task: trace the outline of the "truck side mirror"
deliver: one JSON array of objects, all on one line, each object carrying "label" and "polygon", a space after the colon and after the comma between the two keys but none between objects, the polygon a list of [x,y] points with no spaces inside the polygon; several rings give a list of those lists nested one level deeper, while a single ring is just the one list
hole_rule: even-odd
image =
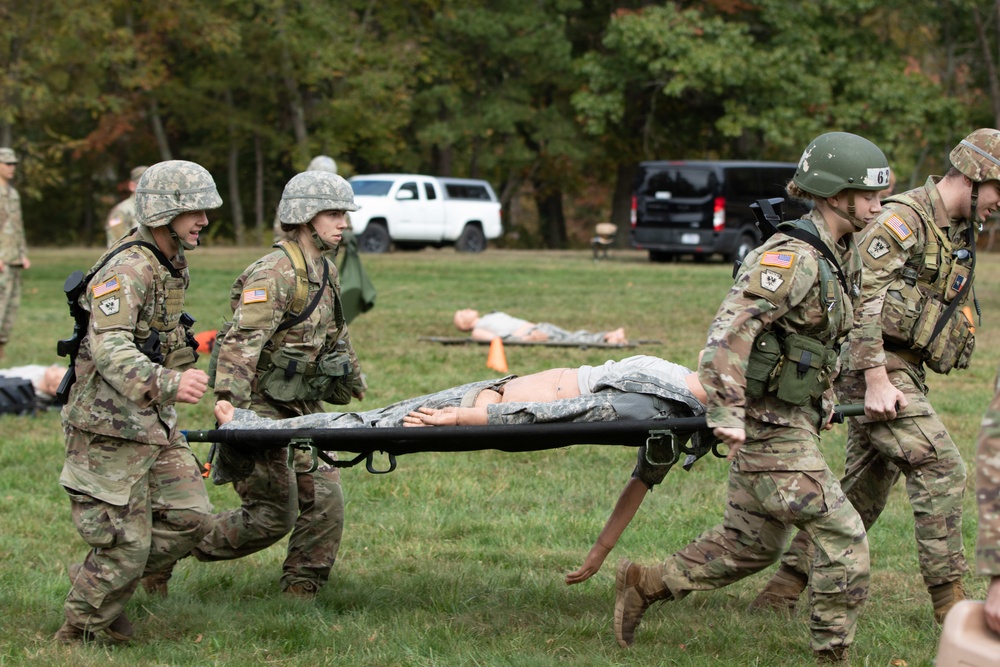
[{"label": "truck side mirror", "polygon": [[401,189],[396,194],[396,200],[411,200],[415,198],[414,194],[411,190],[405,189]]}]

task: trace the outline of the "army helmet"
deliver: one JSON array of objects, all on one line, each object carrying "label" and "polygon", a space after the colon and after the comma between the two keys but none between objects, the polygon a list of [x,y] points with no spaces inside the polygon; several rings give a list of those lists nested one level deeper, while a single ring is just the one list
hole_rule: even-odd
[{"label": "army helmet", "polygon": [[223,203],[211,174],[203,167],[193,162],[178,160],[172,160],[154,164],[145,171],[140,178],[135,191],[135,205],[137,222],[148,227],[158,227],[167,225],[177,216],[187,212],[216,209]]},{"label": "army helmet", "polygon": [[338,174],[338,168],[335,160],[329,156],[325,155],[318,155],[312,159],[307,168],[307,171],[322,171],[329,172],[334,174]]},{"label": "army helmet", "polygon": [[988,128],[982,128],[973,132],[960,142],[951,152],[949,157],[952,165],[973,182],[980,183],[991,180],[1000,180],[1000,130]]},{"label": "army helmet", "polygon": [[873,142],[854,134],[843,132],[829,132],[816,137],[804,151],[798,163],[793,181],[800,189],[822,198],[831,197],[846,189],[877,191],[889,188],[890,169],[884,153]]},{"label": "army helmet", "polygon": [[278,208],[278,216],[281,223],[291,225],[300,225],[309,223],[318,213],[329,210],[356,211],[360,208],[355,202],[352,186],[343,178],[327,171],[306,171],[296,175],[285,186]]}]

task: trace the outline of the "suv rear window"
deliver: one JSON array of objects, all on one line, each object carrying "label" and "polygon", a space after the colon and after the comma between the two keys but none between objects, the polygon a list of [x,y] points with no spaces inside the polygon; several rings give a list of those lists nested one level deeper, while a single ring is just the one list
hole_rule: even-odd
[{"label": "suv rear window", "polygon": [[648,196],[658,199],[687,198],[695,199],[708,197],[714,195],[718,189],[718,178],[715,171],[688,167],[680,167],[655,171],[650,174],[643,191]]},{"label": "suv rear window", "polygon": [[485,201],[493,201],[486,188],[483,185],[469,184],[445,183],[444,186],[448,197],[452,199],[480,200]]},{"label": "suv rear window", "polygon": [[351,180],[351,185],[355,195],[376,196],[386,196],[394,181],[382,180],[371,180],[363,179],[361,180]]}]

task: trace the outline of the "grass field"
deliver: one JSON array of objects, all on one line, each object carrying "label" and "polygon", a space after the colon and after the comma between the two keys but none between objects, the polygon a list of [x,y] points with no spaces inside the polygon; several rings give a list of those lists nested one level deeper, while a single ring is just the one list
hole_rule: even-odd
[{"label": "grass field", "polygon": [[[725,463],[705,458],[689,473],[676,469],[651,495],[601,572],[580,586],[566,587],[562,576],[580,564],[633,467],[633,448],[581,446],[536,453],[413,454],[401,457],[396,472],[378,477],[356,467],[343,471],[347,522],[342,549],[329,584],[312,603],[284,598],[277,589],[284,543],[246,559],[225,563],[180,562],[165,602],[137,592],[129,606],[137,640],[127,647],[63,647],[49,640],[62,621],[62,600],[68,588],[66,565],[80,560],[87,550],[72,525],[67,497],[58,484],[63,446],[58,412],[29,417],[0,417],[0,563],[0,665],[352,665],[385,666],[686,665],[813,665],[804,609],[788,620],[747,613],[746,608],[773,569],[723,589],[650,609],[629,652],[618,648],[611,630],[615,562],[622,556],[647,563],[662,559],[722,519]],[[378,290],[378,305],[350,328],[370,384],[366,409],[453,385],[499,375],[485,368],[487,348],[417,342],[420,335],[454,335],[450,315],[458,307],[499,310],[572,328],[626,328],[630,337],[663,341],[637,350],[692,366],[717,307],[731,283],[729,266],[716,263],[650,264],[640,253],[612,250],[612,260],[593,263],[588,252],[489,251],[476,256],[429,250],[363,257]],[[932,665],[939,634],[916,564],[912,517],[901,486],[896,486],[888,509],[870,535],[873,563],[871,598],[858,625],[853,665]],[[999,360],[1000,257],[982,256],[976,281],[984,319],[972,368],[930,380],[932,399],[972,469],[975,436]],[[60,286],[71,269],[90,267],[98,249],[35,250],[7,365],[53,362],[55,342],[71,330]],[[205,248],[191,254],[192,287],[186,302],[200,329],[216,328],[227,312],[229,284],[261,251]],[[508,346],[507,359],[513,374],[603,361],[609,351]],[[182,428],[211,428],[210,400],[181,408]],[[845,428],[839,427],[823,438],[832,469],[842,469]],[[971,564],[977,520],[970,474],[964,534]],[[229,486],[209,488],[216,509],[236,506]],[[970,574],[965,583],[972,596],[983,596],[986,582]]]}]

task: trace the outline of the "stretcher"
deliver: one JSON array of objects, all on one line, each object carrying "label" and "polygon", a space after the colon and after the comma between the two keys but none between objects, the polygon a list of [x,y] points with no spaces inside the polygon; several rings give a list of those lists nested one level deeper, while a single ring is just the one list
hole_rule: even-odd
[{"label": "stretcher", "polygon": [[[639,339],[622,344],[606,343],[583,343],[568,341],[529,341],[503,340],[504,347],[517,346],[538,346],[557,347],[598,348],[628,349],[643,345],[662,345],[662,340],[646,339]],[[420,336],[418,340],[426,342],[432,342],[447,345],[464,345],[468,344],[489,345],[491,341],[481,341],[466,337]]]}]

